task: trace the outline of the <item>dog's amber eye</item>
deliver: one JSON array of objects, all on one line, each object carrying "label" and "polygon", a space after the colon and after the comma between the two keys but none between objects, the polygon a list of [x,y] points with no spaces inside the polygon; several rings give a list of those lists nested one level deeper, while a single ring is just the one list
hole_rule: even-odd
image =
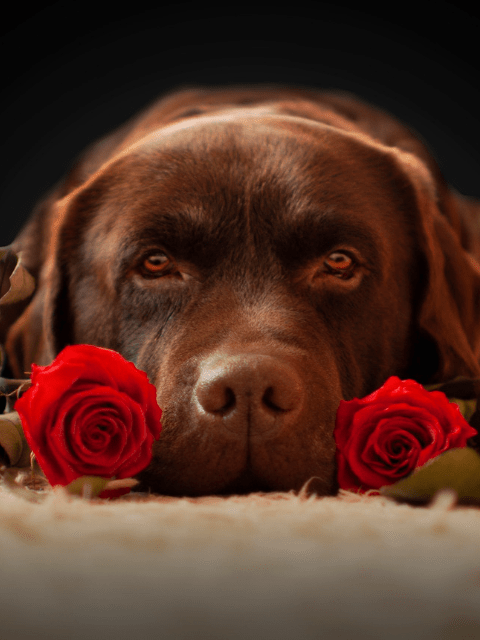
[{"label": "dog's amber eye", "polygon": [[352,273],[355,264],[353,259],[348,254],[341,252],[332,252],[327,258],[324,263],[329,273],[338,277],[349,277]]},{"label": "dog's amber eye", "polygon": [[172,262],[168,256],[161,252],[149,255],[143,262],[143,268],[146,273],[153,275],[160,275],[169,271],[171,266],[172,266]]}]

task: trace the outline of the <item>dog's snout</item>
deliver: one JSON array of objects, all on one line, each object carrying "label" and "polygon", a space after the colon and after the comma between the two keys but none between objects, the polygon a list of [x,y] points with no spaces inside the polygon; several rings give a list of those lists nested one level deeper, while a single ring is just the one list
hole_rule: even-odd
[{"label": "dog's snout", "polygon": [[294,420],[303,406],[304,390],[300,377],[292,367],[273,356],[252,354],[212,358],[204,362],[195,389],[195,398],[199,409],[205,419],[212,421],[222,421],[227,428],[237,431],[249,428],[254,432],[263,432],[275,427],[284,426]]}]

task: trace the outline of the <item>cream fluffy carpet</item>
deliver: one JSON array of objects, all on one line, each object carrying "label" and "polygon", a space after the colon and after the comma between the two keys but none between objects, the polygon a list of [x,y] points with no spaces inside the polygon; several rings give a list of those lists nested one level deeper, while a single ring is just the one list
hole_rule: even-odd
[{"label": "cream fluffy carpet", "polygon": [[0,639],[73,640],[173,639],[260,640],[434,638],[438,640],[480,638],[480,510],[476,508],[452,508],[452,499],[444,493],[428,508],[397,504],[382,497],[361,497],[345,492],[330,498],[304,498],[288,494],[260,495],[227,498],[175,499],[137,495],[113,501],[92,501],[68,496],[61,488],[41,494],[23,489],[16,491],[3,484],[0,491]]}]

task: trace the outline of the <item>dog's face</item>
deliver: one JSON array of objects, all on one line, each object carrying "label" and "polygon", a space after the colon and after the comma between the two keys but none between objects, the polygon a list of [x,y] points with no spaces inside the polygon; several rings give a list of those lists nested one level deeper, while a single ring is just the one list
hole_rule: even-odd
[{"label": "dog's face", "polygon": [[158,401],[163,410],[163,433],[154,450],[155,460],[142,479],[157,491],[176,494],[269,489],[298,489],[313,476],[318,491],[330,492],[334,484],[334,422],[340,399],[363,395],[381,385],[388,375],[404,371],[409,360],[415,275],[419,267],[410,233],[408,194],[399,198],[400,173],[391,159],[346,134],[313,122],[240,110],[224,118],[189,118],[148,138],[111,163],[72,200],[62,238],[62,255],[67,264],[72,340],[116,349],[146,372],[158,390]]},{"label": "dog's face", "polygon": [[[38,279],[37,293],[18,321],[9,330],[5,347],[12,367],[18,376],[34,362],[46,365],[68,343],[88,343],[114,349],[145,371],[157,388],[163,428],[151,465],[140,476],[142,488],[173,495],[300,489],[308,480],[310,488],[323,495],[335,491],[335,450],[333,433],[339,400],[361,397],[377,389],[391,374],[426,382],[479,374],[480,269],[460,244],[465,241],[461,204],[434,175],[435,168],[426,151],[395,121],[352,100],[319,96],[290,106],[269,101],[256,106],[258,94],[247,96],[252,105],[239,107],[241,92],[210,94],[227,106],[169,116],[178,101],[195,103],[196,93],[161,103],[130,128],[99,145],[62,188],[46,201],[15,244]],[[342,118],[322,102],[332,100],[350,119]]]}]

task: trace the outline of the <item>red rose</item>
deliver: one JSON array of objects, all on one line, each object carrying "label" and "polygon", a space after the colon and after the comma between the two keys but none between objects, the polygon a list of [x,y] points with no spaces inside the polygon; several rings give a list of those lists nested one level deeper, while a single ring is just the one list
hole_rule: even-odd
[{"label": "red rose", "polygon": [[151,460],[153,441],[159,437],[161,429],[161,410],[157,405],[155,388],[148,380],[147,375],[114,351],[89,345],[66,346],[50,366],[32,366],[32,385],[16,403],[15,408],[21,418],[25,436],[50,484],[65,485],[84,475],[122,478],[131,477],[145,468]]},{"label": "red rose", "polygon": [[402,380],[391,376],[380,389],[362,399],[341,402],[338,410],[334,435],[337,447],[338,480],[340,488],[354,491],[372,489],[391,484],[406,476],[432,458],[452,448],[465,447],[468,439],[477,433],[463,417],[457,404],[449,401],[443,392],[429,391],[413,380]]}]

